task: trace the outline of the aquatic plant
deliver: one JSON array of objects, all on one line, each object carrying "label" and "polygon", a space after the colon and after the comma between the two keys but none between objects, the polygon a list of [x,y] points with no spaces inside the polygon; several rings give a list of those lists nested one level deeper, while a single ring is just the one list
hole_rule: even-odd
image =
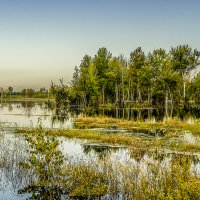
[{"label": "aquatic plant", "polygon": [[135,162],[131,161],[123,163],[119,161],[113,161],[112,158],[106,157],[106,159],[97,160],[93,159],[87,160],[70,157],[64,157],[59,149],[59,142],[51,136],[46,135],[45,131],[39,130],[33,135],[26,136],[31,149],[29,158],[21,164],[24,168],[32,172],[33,182],[20,190],[19,191],[20,194],[26,193],[30,193],[32,199],[43,199],[47,198],[52,199],[114,199],[136,199],[140,200],[147,199],[200,199],[200,181],[198,173],[191,168],[192,164],[191,156],[172,154],[166,160],[156,152],[152,152],[154,160],[143,160],[144,153],[141,149],[133,151],[131,155],[137,158]]}]

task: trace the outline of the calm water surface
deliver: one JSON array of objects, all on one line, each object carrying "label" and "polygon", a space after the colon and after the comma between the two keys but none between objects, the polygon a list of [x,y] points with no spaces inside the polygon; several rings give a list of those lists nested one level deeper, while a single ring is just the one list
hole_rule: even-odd
[{"label": "calm water surface", "polygon": [[[41,122],[44,128],[74,128],[74,117],[71,113],[66,113],[60,110],[49,109],[44,102],[14,102],[12,103],[6,103],[0,104],[0,120],[1,124],[0,133],[0,200],[20,200],[30,198],[29,194],[18,194],[18,191],[31,183],[32,177],[30,177],[28,172],[19,166],[19,162],[27,159],[29,147],[22,134],[14,134],[14,130],[7,127],[36,127]],[[61,142],[60,148],[65,155],[79,161],[83,160],[88,161],[100,162],[103,160],[110,160],[114,163],[129,165],[137,165],[145,171],[148,164],[158,162],[165,166],[171,160],[175,158],[175,154],[169,152],[164,154],[162,153],[158,155],[153,152],[135,152],[134,149],[129,149],[118,146],[113,146],[94,144],[89,143],[85,140],[67,139],[63,137],[57,137]],[[191,170],[200,171],[200,154],[189,156],[192,161],[191,164]],[[186,135],[185,141],[191,140],[190,135]]]},{"label": "calm water surface", "polygon": [[44,102],[23,101],[21,102],[4,103],[0,104],[0,122],[4,122],[5,126],[7,123],[9,126],[28,127],[35,127],[38,125],[38,121],[40,121],[41,122],[43,127],[46,128],[72,128],[73,126],[74,118],[70,113],[64,112],[61,110],[57,110],[49,108],[48,107]]}]

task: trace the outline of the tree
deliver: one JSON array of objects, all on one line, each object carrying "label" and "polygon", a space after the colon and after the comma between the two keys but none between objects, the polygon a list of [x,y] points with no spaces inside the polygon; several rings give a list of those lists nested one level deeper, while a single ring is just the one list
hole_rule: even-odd
[{"label": "tree", "polygon": [[196,49],[192,50],[192,48],[187,45],[180,45],[175,48],[171,48],[171,51],[170,51],[172,59],[172,65],[174,69],[174,70],[179,72],[182,78],[182,96],[184,104],[185,106],[186,94],[186,82],[187,78],[190,74],[191,71],[197,67],[200,63],[199,56],[200,58],[200,52],[197,50]]},{"label": "tree", "polygon": [[13,90],[13,87],[9,86],[8,89],[10,95],[10,99],[11,99],[11,95]]},{"label": "tree", "polygon": [[119,103],[120,98],[121,100],[120,90],[122,93],[122,100],[124,103],[124,78],[126,67],[125,59],[121,56],[122,57],[114,57],[111,59],[110,59],[108,67],[106,74],[107,80],[108,78],[107,85],[108,94],[113,101],[114,95],[115,97],[115,103]]},{"label": "tree", "polygon": [[197,103],[200,103],[200,73],[198,73],[193,79],[191,82],[189,89],[189,93],[190,93],[191,100],[193,100]]},{"label": "tree", "polygon": [[[130,57],[129,72],[129,83],[130,87],[136,88],[137,92],[137,98],[138,102],[142,102],[141,89],[139,82],[139,76],[140,70],[141,70],[144,65],[145,67],[146,59],[145,54],[142,50],[141,47],[136,48],[134,51],[130,53]],[[129,87],[129,93],[130,93],[130,88]],[[132,98],[133,100],[133,97]]]},{"label": "tree", "polygon": [[1,102],[2,104],[3,92],[3,87],[0,87],[1,97]]},{"label": "tree", "polygon": [[86,98],[90,101],[92,97],[93,96],[97,96],[99,93],[98,89],[99,89],[98,81],[97,76],[97,72],[93,64],[91,63],[88,68],[87,71],[87,77],[85,85],[86,93]]},{"label": "tree", "polygon": [[94,65],[94,66],[97,70],[97,74],[99,81],[99,85],[101,90],[103,105],[105,102],[105,91],[108,81],[107,83],[107,78],[106,74],[108,67],[109,61],[112,57],[112,55],[107,49],[103,47],[104,48],[100,48],[95,56],[93,61]]},{"label": "tree", "polygon": [[73,76],[71,83],[71,86],[77,89],[78,89],[79,83],[79,77],[80,79],[79,75],[80,76],[78,67],[76,66],[75,65]]},{"label": "tree", "polygon": [[29,89],[26,89],[26,95],[29,97],[33,97],[33,96],[35,92],[35,90],[31,88],[27,88]]}]

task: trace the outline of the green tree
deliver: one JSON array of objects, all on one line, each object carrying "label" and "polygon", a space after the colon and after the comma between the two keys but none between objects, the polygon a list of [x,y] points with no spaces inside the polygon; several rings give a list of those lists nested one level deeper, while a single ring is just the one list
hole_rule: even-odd
[{"label": "green tree", "polygon": [[200,103],[200,73],[198,73],[192,80],[189,88],[189,91],[190,95],[192,101],[193,99],[196,103]]},{"label": "green tree", "polygon": [[[140,102],[142,101],[141,91],[141,88],[139,82],[139,74],[142,69],[143,65],[144,67],[146,62],[146,57],[144,52],[142,51],[141,46],[134,50],[134,51],[130,53],[130,57],[129,72],[129,97],[130,95],[130,90],[132,86],[132,89],[136,88],[137,94],[136,93],[137,101]],[[131,94],[134,95],[134,93]],[[133,96],[132,99],[133,101]]]},{"label": "green tree", "polygon": [[187,45],[180,45],[175,48],[171,48],[170,55],[171,53],[172,59],[172,65],[174,69],[175,70],[179,72],[182,78],[182,96],[184,104],[185,106],[186,94],[186,83],[187,79],[190,74],[191,71],[197,67],[200,63],[199,56],[200,58],[200,52],[197,50],[196,49],[192,50],[192,48]]},{"label": "green tree", "polygon": [[[125,59],[122,56],[118,57],[114,57],[111,59],[110,59],[108,67],[106,74],[107,80],[107,90],[108,94],[112,100],[113,101],[116,103],[119,103],[119,100],[123,99],[122,100],[124,103],[124,79],[126,67]],[[115,96],[115,100],[113,99]],[[119,94],[122,93],[122,95]]]},{"label": "green tree", "polygon": [[87,73],[87,77],[85,86],[86,90],[86,95],[88,100],[91,100],[92,95],[93,96],[97,96],[99,93],[98,89],[99,89],[98,81],[97,76],[97,72],[93,64],[91,63],[88,68]]},{"label": "green tree", "polygon": [[109,63],[109,61],[112,57],[112,55],[105,47],[99,49],[93,60],[94,66],[95,67],[97,71],[97,75],[99,80],[99,84],[101,92],[102,100],[103,105],[105,102],[105,92],[107,85],[108,82],[107,77],[107,71]]}]

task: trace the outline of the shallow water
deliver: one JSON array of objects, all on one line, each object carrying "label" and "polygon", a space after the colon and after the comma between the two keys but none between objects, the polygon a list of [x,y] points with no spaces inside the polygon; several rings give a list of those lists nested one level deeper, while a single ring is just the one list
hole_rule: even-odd
[{"label": "shallow water", "polygon": [[18,101],[20,102],[2,103],[0,105],[0,122],[1,122],[3,126],[22,127],[36,127],[40,122],[44,128],[72,128],[74,123],[74,117],[69,113],[63,113],[61,110],[57,110],[46,107],[44,102],[40,102]]},{"label": "shallow water", "polygon": [[[0,119],[1,123],[0,134],[0,200],[21,200],[29,198],[30,194],[18,194],[18,191],[28,185],[33,179],[28,172],[20,167],[19,162],[24,161],[28,158],[28,153],[29,147],[23,135],[14,133],[14,127],[36,127],[41,123],[44,128],[74,128],[74,117],[72,114],[57,110],[51,109],[45,106],[44,102],[14,102],[12,103],[8,103],[0,104]],[[176,158],[176,154],[171,152],[147,152],[143,150],[137,150],[125,148],[122,146],[114,146],[103,144],[90,143],[86,140],[71,139],[67,139],[63,137],[58,137],[58,139],[61,143],[60,148],[65,156],[69,157],[78,162],[89,161],[97,163],[110,161],[118,166],[122,164],[128,166],[138,166],[142,171],[147,172],[148,166],[149,164],[157,162],[163,166],[167,166],[170,161]],[[191,160],[190,168],[199,173],[200,171],[200,154],[186,156]],[[118,129],[112,128],[110,129],[92,129],[95,130],[102,131],[108,133],[114,133],[133,134],[123,129]],[[182,137],[183,141],[192,143],[197,140],[187,133]],[[137,136],[146,138],[148,134],[140,133],[133,133]],[[148,138],[155,138],[152,136],[148,136]],[[179,156],[185,156],[184,154]]]},{"label": "shallow water", "polygon": [[[89,143],[85,140],[69,139],[62,137],[58,137],[58,139],[61,143],[60,148],[65,156],[69,157],[77,162],[87,161],[96,162],[96,163],[104,161],[105,162],[110,161],[116,165],[114,166],[119,166],[122,164],[128,166],[138,166],[143,173],[148,173],[148,168],[149,164],[158,163],[162,166],[167,166],[170,161],[176,158],[176,154],[172,153],[146,152],[142,150],[140,151],[132,149],[125,148],[120,146],[108,146],[104,144],[101,145],[93,143]],[[0,138],[0,178],[0,199],[10,200],[11,199],[27,199],[29,196],[29,194],[18,195],[18,191],[23,188],[29,183],[31,183],[32,178],[30,177],[28,172],[20,167],[19,164],[20,161],[25,161],[28,157],[28,150],[29,148],[24,136],[21,134],[15,134],[10,131],[1,131]],[[190,168],[194,170],[199,173],[200,171],[200,155],[191,155],[186,157],[191,160]]]}]

